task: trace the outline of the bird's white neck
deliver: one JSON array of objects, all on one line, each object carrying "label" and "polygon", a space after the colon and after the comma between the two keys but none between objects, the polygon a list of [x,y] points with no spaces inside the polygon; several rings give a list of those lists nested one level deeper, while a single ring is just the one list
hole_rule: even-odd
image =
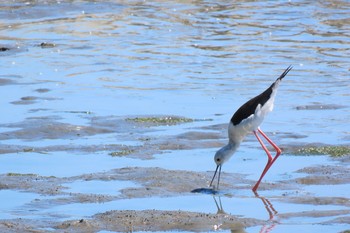
[{"label": "bird's white neck", "polygon": [[234,143],[230,141],[229,142],[229,143],[220,149],[218,152],[223,155],[222,157],[223,161],[221,162],[226,162],[235,152],[238,148],[240,144],[241,143]]},{"label": "bird's white neck", "polygon": [[232,153],[233,153],[237,150],[240,145],[240,142],[235,142],[229,141],[229,142],[225,147],[224,145],[225,149],[225,150],[230,151]]}]

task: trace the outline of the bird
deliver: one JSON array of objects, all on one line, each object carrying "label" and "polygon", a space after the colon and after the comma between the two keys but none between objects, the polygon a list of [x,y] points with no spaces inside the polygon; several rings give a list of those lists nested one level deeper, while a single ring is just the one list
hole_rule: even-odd
[{"label": "bird", "polygon": [[[228,136],[229,140],[227,145],[224,146],[215,153],[214,160],[216,164],[216,169],[215,171],[209,187],[211,187],[218,171],[218,176],[217,189],[219,189],[221,170],[224,163],[227,162],[236,151],[244,139],[249,133],[253,132],[261,146],[267,154],[268,159],[265,167],[261,174],[259,179],[252,189],[256,193],[261,181],[267,172],[280,155],[282,151],[260,128],[261,125],[266,115],[273,110],[275,95],[276,97],[277,90],[282,80],[293,67],[290,65],[265,91],[243,104],[233,115],[228,126]],[[260,137],[259,134],[275,149],[276,153],[274,157],[271,154]]]}]

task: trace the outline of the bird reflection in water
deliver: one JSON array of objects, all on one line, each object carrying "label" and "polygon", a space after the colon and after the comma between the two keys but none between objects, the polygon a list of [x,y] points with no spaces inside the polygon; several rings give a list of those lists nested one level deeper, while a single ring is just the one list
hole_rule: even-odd
[{"label": "bird reflection in water", "polygon": [[271,203],[267,198],[260,196],[259,195],[257,192],[253,192],[255,193],[255,197],[261,199],[267,212],[268,212],[269,216],[268,224],[264,224],[260,231],[258,232],[263,233],[268,233],[272,231],[275,227],[277,222],[276,223],[275,217],[276,217],[278,213]]},{"label": "bird reflection in water", "polygon": [[[260,196],[259,196],[257,192],[253,192],[255,193],[255,197],[261,200],[269,216],[267,223],[263,225],[259,232],[262,233],[270,233],[274,229],[277,224],[275,218],[278,213],[271,203],[267,198]],[[217,208],[217,214],[229,214],[224,211],[221,200],[221,197],[217,195],[213,194],[213,198],[216,206]],[[234,228],[236,229],[231,229],[231,232],[238,233],[245,233],[246,231],[242,228]],[[217,225],[218,229],[219,229],[221,225]]]},{"label": "bird reflection in water", "polygon": [[[215,204],[217,208],[217,214],[220,214],[229,215],[229,214],[225,212],[222,206],[221,197],[219,196],[216,197],[215,193],[213,196],[213,197]],[[234,233],[246,233],[243,226],[240,225],[234,228],[231,228],[231,232]],[[214,226],[214,230],[219,230],[221,226],[221,224],[219,224]]]}]

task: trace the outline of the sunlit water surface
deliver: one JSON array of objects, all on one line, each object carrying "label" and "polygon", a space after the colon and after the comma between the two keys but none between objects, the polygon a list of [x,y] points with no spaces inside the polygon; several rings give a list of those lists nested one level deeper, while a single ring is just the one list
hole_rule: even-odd
[{"label": "sunlit water surface", "polygon": [[[112,144],[139,145],[139,140],[122,139],[127,132],[86,136],[73,141],[69,138],[6,138],[6,132],[17,130],[9,125],[30,119],[50,117],[55,121],[76,125],[89,125],[90,117],[154,115],[175,115],[196,119],[211,119],[169,127],[163,127],[161,131],[149,132],[148,136],[159,137],[185,132],[194,127],[227,123],[235,109],[270,85],[287,66],[292,65],[293,69],[282,82],[276,99],[274,112],[265,120],[262,128],[277,135],[297,135],[292,137],[279,137],[278,143],[287,145],[309,143],[348,144],[350,139],[349,131],[350,113],[349,109],[350,5],[348,1],[301,1],[113,1],[96,2],[86,1],[13,1],[0,4],[0,70],[1,105],[0,126],[2,150],[0,157],[0,173],[27,173],[62,177],[102,171],[129,166],[156,166],[168,169],[206,171],[214,169],[212,157],[216,149],[178,150],[155,156],[152,160],[141,160],[122,157],[110,157],[106,151],[95,152],[91,154],[51,151],[48,155],[30,152],[6,153],[6,145],[18,146],[89,145]],[[14,200],[1,208],[0,218],[37,218],[52,217],[60,220],[77,219],[109,210],[120,209],[157,209],[217,212],[212,195],[195,195],[166,198],[131,199],[92,204],[71,204],[33,211],[26,204],[37,198],[51,198],[9,190],[0,190],[0,199]],[[224,209],[231,214],[260,219],[269,219],[261,200],[251,194],[234,192],[234,196],[221,198]],[[283,220],[270,227],[271,232],[336,232],[350,228],[348,224],[318,224],[333,218],[306,218]],[[257,177],[257,167],[265,162],[265,158],[257,148],[255,142],[246,142],[224,171],[247,174],[252,180]],[[265,178],[271,181],[301,176],[293,172],[306,166],[338,163],[324,157],[295,157],[291,155],[280,159],[279,164]],[[319,206],[277,202],[273,205],[281,213],[315,210],[350,209],[340,206],[327,205]],[[350,185],[331,186],[309,186],[304,192],[317,196],[330,195],[348,197]],[[97,193],[117,193],[119,189],[100,183],[94,183]],[[74,192],[91,192],[84,183],[66,184]],[[115,186],[134,187],[133,183],[120,183]],[[258,232],[260,227],[246,228],[247,232]],[[262,193],[272,197],[279,193],[272,191]],[[66,169],[56,169],[64,164]]]}]

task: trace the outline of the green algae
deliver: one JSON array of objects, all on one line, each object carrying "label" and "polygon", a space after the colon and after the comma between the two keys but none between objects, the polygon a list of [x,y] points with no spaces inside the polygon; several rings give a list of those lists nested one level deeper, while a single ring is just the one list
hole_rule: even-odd
[{"label": "green algae", "polygon": [[7,176],[39,176],[37,174],[27,173],[28,174],[16,173],[9,172],[8,174],[7,172]]},{"label": "green algae", "polygon": [[154,116],[150,117],[142,117],[128,118],[125,120],[140,123],[160,125],[174,125],[178,124],[185,123],[193,122],[194,120],[189,118],[173,116],[161,116],[159,117]]},{"label": "green algae", "polygon": [[39,178],[37,177],[46,178],[57,178],[54,176],[41,176],[37,174],[31,173],[18,173],[10,172],[6,174],[7,176],[14,177],[35,177]]},{"label": "green algae", "polygon": [[348,155],[350,155],[350,147],[348,146],[310,146],[308,147],[304,147],[300,149],[298,149],[296,154],[305,155],[329,155],[333,157],[338,157]]},{"label": "green algae", "polygon": [[135,151],[131,149],[124,149],[126,150],[122,150],[109,153],[110,156],[114,157],[125,156],[133,153]]}]

